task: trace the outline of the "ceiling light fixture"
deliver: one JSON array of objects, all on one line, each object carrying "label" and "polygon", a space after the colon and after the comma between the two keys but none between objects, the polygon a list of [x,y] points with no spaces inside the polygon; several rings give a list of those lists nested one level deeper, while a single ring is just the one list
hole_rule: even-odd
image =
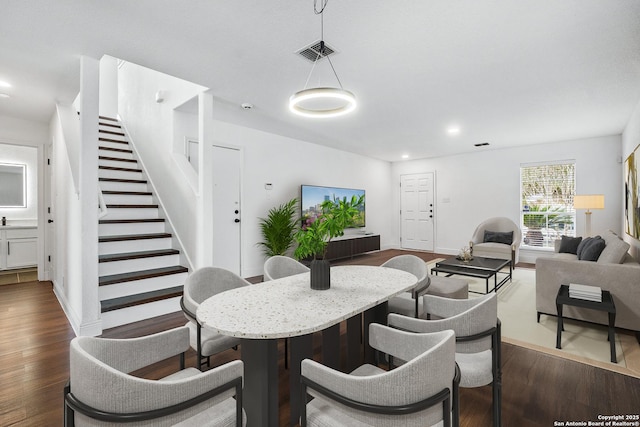
[{"label": "ceiling light fixture", "polygon": [[408,159],[409,157],[409,155],[407,154],[403,154],[402,157],[402,159]]},{"label": "ceiling light fixture", "polygon": [[[323,15],[324,10],[329,0],[321,0],[322,4],[319,11],[317,7],[317,0],[314,0],[314,13],[321,16],[321,31],[320,50],[314,62],[305,84],[304,89],[293,94],[290,98],[289,103],[289,107],[292,112],[302,116],[314,118],[325,118],[334,117],[347,114],[355,109],[357,105],[355,97],[353,93],[344,89],[329,56],[325,54]],[[311,76],[318,62],[322,57],[326,57],[330,65],[334,75],[340,88],[330,87],[325,87],[307,88]]]},{"label": "ceiling light fixture", "polygon": [[451,127],[447,129],[447,133],[451,135],[456,135],[460,133],[460,128],[456,127]]},{"label": "ceiling light fixture", "polygon": [[5,81],[0,80],[0,87],[9,88],[13,86],[9,83]]}]

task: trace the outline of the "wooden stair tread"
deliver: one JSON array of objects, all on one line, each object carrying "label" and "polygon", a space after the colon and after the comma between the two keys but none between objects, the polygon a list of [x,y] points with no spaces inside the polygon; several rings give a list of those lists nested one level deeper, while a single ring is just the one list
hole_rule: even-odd
[{"label": "wooden stair tread", "polygon": [[147,184],[147,180],[124,179],[118,178],[112,178],[100,177],[98,181],[109,182],[132,183]]},{"label": "wooden stair tread", "polygon": [[128,141],[118,140],[109,138],[105,138],[99,137],[98,139],[99,141],[108,142],[119,143],[128,145],[129,144]]},{"label": "wooden stair tread", "polygon": [[99,255],[99,263],[119,261],[126,260],[147,258],[163,256],[172,255],[176,255],[180,253],[177,249],[163,249],[161,250],[157,250],[141,251],[125,253],[113,254]]},{"label": "wooden stair tread", "polygon": [[137,163],[137,160],[133,159],[128,159],[115,157],[105,156],[98,156],[99,160],[119,161],[123,162],[136,163]]},{"label": "wooden stair tread", "polygon": [[117,123],[118,119],[109,117],[107,116],[103,116],[99,115],[99,119],[107,120],[112,121],[116,121]]},{"label": "wooden stair tread", "polygon": [[99,122],[99,126],[105,126],[117,128],[121,128],[121,126],[119,124],[115,124]]},{"label": "wooden stair tread", "polygon": [[179,266],[174,266],[158,268],[146,270],[123,273],[99,277],[99,286],[110,285],[110,284],[134,281],[152,278],[183,273],[189,272],[188,271],[187,267]]},{"label": "wooden stair tread", "polygon": [[121,136],[125,136],[126,135],[122,132],[118,132],[106,130],[99,129],[99,133],[103,133],[115,135]]},{"label": "wooden stair tread", "polygon": [[171,233],[152,233],[150,234],[122,235],[100,236],[98,240],[100,244],[101,243],[113,242],[122,241],[141,240],[158,239],[168,238],[172,237]]},{"label": "wooden stair tread", "polygon": [[122,167],[104,166],[99,166],[99,169],[106,170],[112,170],[119,171],[132,172],[141,173],[143,169],[126,168]]},{"label": "wooden stair tread", "polygon": [[103,194],[114,195],[134,195],[151,196],[153,192],[132,191],[116,191],[108,190],[106,191],[102,191]]},{"label": "wooden stair tread", "polygon": [[137,223],[160,222],[165,222],[165,219],[161,218],[144,218],[142,219],[121,219],[103,220],[99,220],[99,224],[118,224]]},{"label": "wooden stair tread", "polygon": [[98,146],[99,150],[104,150],[118,152],[133,154],[133,151],[129,149],[125,149],[115,148],[110,147]]},{"label": "wooden stair tread", "polygon": [[136,209],[151,209],[158,208],[158,204],[107,204],[106,206],[109,210],[109,208],[120,209],[129,209],[127,208]]},{"label": "wooden stair tread", "polygon": [[171,288],[123,297],[101,301],[101,312],[104,313],[106,312],[139,305],[171,298],[182,296],[182,286]]}]

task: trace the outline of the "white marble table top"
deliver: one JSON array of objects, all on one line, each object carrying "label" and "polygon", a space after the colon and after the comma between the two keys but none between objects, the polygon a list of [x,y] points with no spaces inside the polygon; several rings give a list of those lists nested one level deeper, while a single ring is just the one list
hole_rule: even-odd
[{"label": "white marble table top", "polygon": [[310,273],[300,274],[224,292],[205,300],[197,310],[198,321],[205,327],[225,335],[243,338],[258,339],[272,339],[303,335],[322,330],[340,322],[379,304],[414,287],[417,281],[416,276],[400,270],[382,267],[366,266],[339,266],[331,268],[331,286],[329,290],[318,291],[310,288]]}]

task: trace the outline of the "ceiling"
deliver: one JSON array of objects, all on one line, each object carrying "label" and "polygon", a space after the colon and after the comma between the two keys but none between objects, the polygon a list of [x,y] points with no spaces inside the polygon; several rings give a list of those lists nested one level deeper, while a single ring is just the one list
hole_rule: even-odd
[{"label": "ceiling", "polygon": [[[27,1],[3,1],[0,16],[0,79],[12,83],[12,88],[0,88],[12,98],[0,98],[0,115],[48,123],[56,102],[72,102],[79,88],[79,55],[99,58],[106,54],[169,74],[210,88],[216,100],[215,116],[222,120],[390,161],[399,161],[405,153],[412,159],[621,133],[640,98],[640,0],[417,0],[377,2],[361,0],[330,0],[324,12],[324,39],[339,52],[331,58],[343,86],[357,95],[358,109],[348,116],[329,119],[310,119],[292,115],[288,110],[288,96],[303,88],[312,64],[293,53],[320,38],[320,17],[314,14],[313,0],[192,0],[188,2],[168,0],[31,0]],[[309,85],[335,83],[324,59],[315,70]],[[456,125],[461,132],[451,136],[446,130]],[[241,109],[241,102],[255,105],[252,110]],[[473,144],[489,141],[490,145],[479,149]]]}]

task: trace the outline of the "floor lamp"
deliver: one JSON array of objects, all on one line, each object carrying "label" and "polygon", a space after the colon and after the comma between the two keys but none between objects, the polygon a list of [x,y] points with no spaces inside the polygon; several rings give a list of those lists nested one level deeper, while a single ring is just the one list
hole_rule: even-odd
[{"label": "floor lamp", "polygon": [[575,195],[573,204],[575,209],[586,209],[585,237],[589,237],[591,234],[591,209],[604,209],[604,195]]}]

